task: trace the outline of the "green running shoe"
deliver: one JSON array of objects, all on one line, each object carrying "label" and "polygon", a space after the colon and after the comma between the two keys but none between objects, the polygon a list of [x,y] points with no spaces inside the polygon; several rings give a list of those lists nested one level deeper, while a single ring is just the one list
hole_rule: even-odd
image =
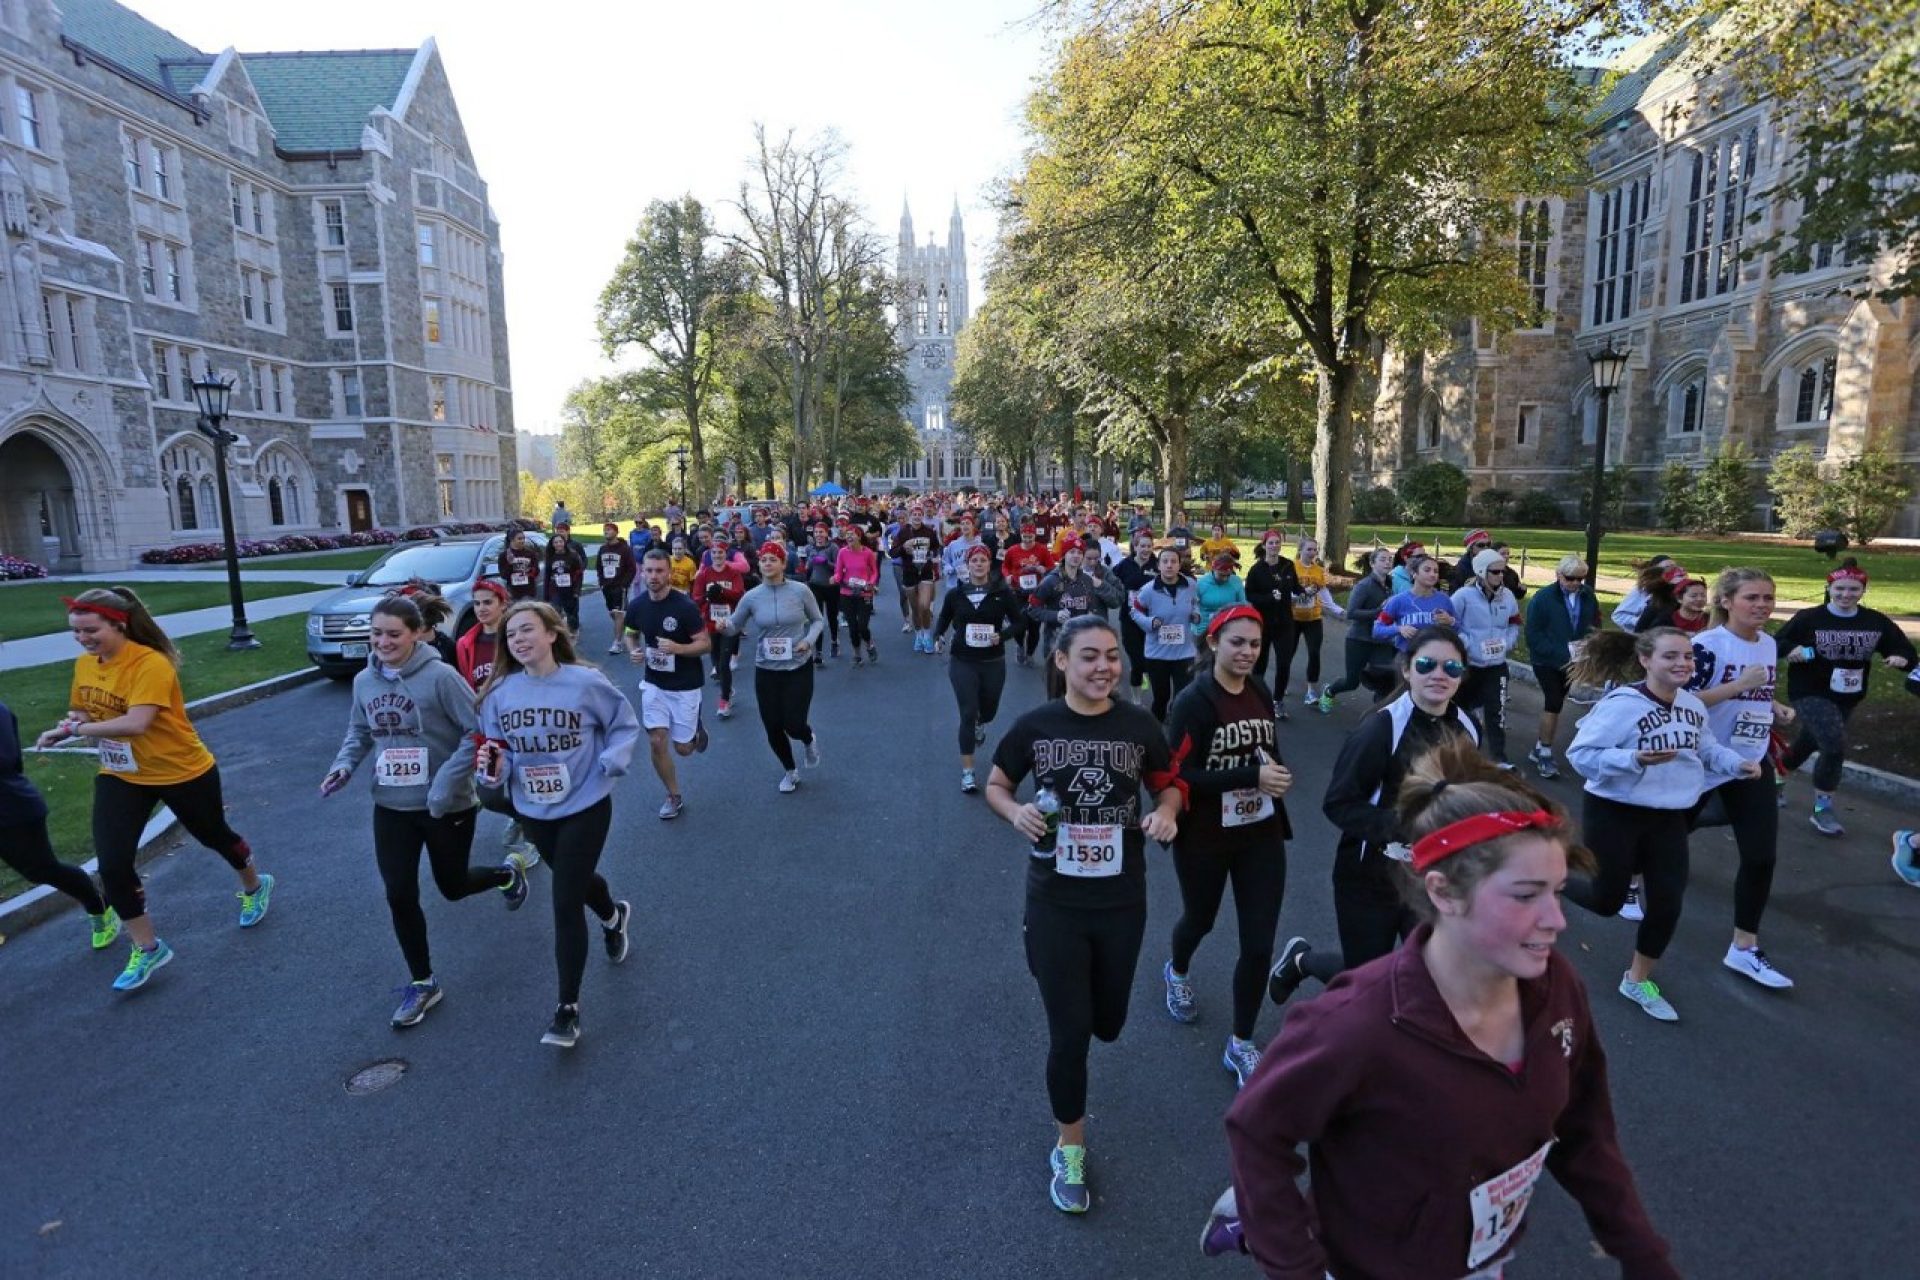
[{"label": "green running shoe", "polygon": [[250,928],[258,924],[268,912],[271,894],[276,880],[272,875],[262,874],[259,878],[258,888],[250,893],[244,891],[236,895],[242,904],[238,924],[243,928]]},{"label": "green running shoe", "polygon": [[171,948],[162,940],[156,940],[155,948],[149,952],[136,945],[132,948],[130,957],[122,972],[112,983],[115,990],[130,991],[144,985],[155,970],[170,962],[174,954]]},{"label": "green running shoe", "polygon": [[91,927],[91,944],[93,949],[102,950],[111,945],[120,934],[121,922],[114,908],[109,905],[103,914],[88,916]]},{"label": "green running shoe", "polygon": [[1049,1161],[1052,1174],[1049,1190],[1050,1197],[1055,1207],[1064,1213],[1084,1214],[1090,1206],[1090,1197],[1085,1178],[1085,1147],[1076,1145],[1063,1146],[1057,1145],[1051,1151]]}]

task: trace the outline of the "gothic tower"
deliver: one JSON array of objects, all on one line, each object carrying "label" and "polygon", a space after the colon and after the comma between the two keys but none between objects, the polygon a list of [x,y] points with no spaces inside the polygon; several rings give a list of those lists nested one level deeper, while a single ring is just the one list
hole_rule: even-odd
[{"label": "gothic tower", "polygon": [[956,336],[969,315],[967,271],[964,226],[956,197],[944,247],[937,243],[930,231],[925,245],[916,245],[911,212],[904,204],[901,218],[897,274],[902,291],[897,326],[898,340],[907,352],[912,398],[908,411],[910,420],[921,433],[931,456],[951,453],[940,441],[952,426],[947,408],[952,379]]}]

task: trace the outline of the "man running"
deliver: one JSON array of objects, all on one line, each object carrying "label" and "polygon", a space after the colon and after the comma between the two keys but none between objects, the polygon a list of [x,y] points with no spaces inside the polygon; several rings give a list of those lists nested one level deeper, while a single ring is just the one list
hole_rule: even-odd
[{"label": "man running", "polygon": [[652,763],[668,794],[657,815],[663,820],[678,818],[684,806],[673,755],[687,756],[706,749],[708,737],[700,716],[704,677],[702,656],[712,650],[712,639],[692,598],[671,587],[671,557],[658,546],[649,549],[639,566],[642,589],[626,604],[627,651],[633,663],[646,667],[641,689],[641,722],[649,737]]},{"label": "man running", "polygon": [[939,571],[939,541],[937,532],[926,522],[923,509],[917,505],[909,508],[909,518],[894,540],[892,548],[903,588],[907,591],[916,653],[932,653],[932,602]]},{"label": "man running", "polygon": [[614,655],[621,652],[625,605],[636,575],[636,549],[620,536],[618,523],[609,521],[603,525],[604,539],[597,553],[598,578],[603,598],[612,626],[612,640],[607,652]]}]

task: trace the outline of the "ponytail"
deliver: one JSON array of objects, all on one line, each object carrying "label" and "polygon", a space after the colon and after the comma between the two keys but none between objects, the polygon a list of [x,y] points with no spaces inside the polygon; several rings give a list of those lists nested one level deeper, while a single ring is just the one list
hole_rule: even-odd
[{"label": "ponytail", "polygon": [[181,665],[182,658],[176,646],[159,626],[146,606],[131,587],[115,586],[108,588],[95,588],[84,591],[74,598],[75,604],[104,606],[126,614],[124,624],[107,618],[108,623],[122,631],[128,639],[163,654],[176,669]]}]

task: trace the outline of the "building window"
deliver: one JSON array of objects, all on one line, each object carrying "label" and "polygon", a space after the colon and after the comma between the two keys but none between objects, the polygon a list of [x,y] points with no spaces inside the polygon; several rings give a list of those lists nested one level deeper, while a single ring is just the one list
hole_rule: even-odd
[{"label": "building window", "polygon": [[1600,325],[1630,318],[1633,313],[1635,283],[1641,235],[1649,207],[1650,174],[1629,181],[1600,194],[1596,231],[1594,284],[1591,324]]},{"label": "building window", "polygon": [[277,278],[263,271],[260,278],[261,284],[260,295],[263,323],[268,326],[274,326],[276,322],[275,296],[279,286]]},{"label": "building window", "polygon": [[267,366],[255,362],[250,368],[251,375],[250,380],[252,404],[255,412],[263,412],[266,406],[265,383],[267,379]]},{"label": "building window", "polygon": [[1740,137],[1726,138],[1691,156],[1681,267],[1681,303],[1726,293],[1739,283],[1741,242],[1749,188],[1757,165],[1757,128]]},{"label": "building window", "polygon": [[156,145],[151,148],[152,154],[153,194],[163,200],[171,200],[171,181],[168,169],[168,158],[166,150]]},{"label": "building window", "polygon": [[351,333],[354,329],[354,318],[350,286],[336,283],[330,287],[333,328],[338,333]]},{"label": "building window", "polygon": [[947,289],[944,283],[939,289],[937,299],[937,334],[945,335],[950,332],[951,309]]},{"label": "building window", "polygon": [[434,225],[423,221],[417,227],[418,254],[419,262],[424,266],[436,266],[436,238]]},{"label": "building window", "polygon": [[1704,375],[1696,373],[1673,385],[1668,394],[1668,433],[1673,436],[1697,435],[1702,429],[1706,387]]},{"label": "building window", "polygon": [[175,486],[175,500],[177,525],[179,529],[188,531],[197,529],[198,525],[193,483],[189,476],[182,474],[177,478]]},{"label": "building window", "polygon": [[1548,272],[1553,225],[1550,201],[1522,201],[1517,228],[1517,264],[1520,278],[1531,290],[1533,302],[1533,327],[1545,326],[1548,303]]},{"label": "building window", "polygon": [[338,373],[339,401],[343,417],[358,418],[363,415],[363,400],[360,373],[356,370],[345,370]]},{"label": "building window", "polygon": [[42,314],[49,357],[56,368],[77,371],[89,370],[92,365],[89,338],[92,326],[91,300],[64,291],[48,289],[42,291]]},{"label": "building window", "polygon": [[249,191],[252,228],[255,233],[262,236],[266,236],[266,220],[264,214],[262,192],[256,186]]},{"label": "building window", "polygon": [[1441,440],[1441,414],[1437,405],[1429,405],[1424,412],[1422,427],[1421,448],[1430,450],[1439,448]]},{"label": "building window", "polygon": [[1518,407],[1515,441],[1516,445],[1527,445],[1537,440],[1538,405],[1524,404]]},{"label": "building window", "polygon": [[442,377],[429,377],[429,416],[432,421],[444,423],[447,419],[447,388],[446,379]]},{"label": "building window", "polygon": [[271,525],[282,527],[295,526],[305,523],[301,466],[283,445],[267,449],[260,455],[256,468],[259,475],[264,477],[269,501]]},{"label": "building window", "polygon": [[177,246],[169,244],[165,249],[167,273],[168,296],[175,302],[184,303],[186,299],[182,250]]},{"label": "building window", "polygon": [[125,166],[127,184],[130,190],[137,191],[145,190],[145,181],[143,166],[140,154],[140,143],[138,138],[129,134],[123,134],[123,158]]},{"label": "building window", "polygon": [[325,245],[329,247],[344,247],[346,243],[346,230],[344,220],[344,208],[341,202],[337,200],[322,201],[322,209]]},{"label": "building window", "polygon": [[236,228],[244,230],[246,226],[246,203],[241,184],[237,179],[230,179],[230,211],[233,224]]},{"label": "building window", "polygon": [[441,322],[441,307],[438,299],[428,298],[423,301],[423,312],[425,341],[430,344],[438,344],[442,341]]},{"label": "building window", "polygon": [[928,331],[928,305],[923,287],[916,295],[914,303],[915,329],[916,335],[925,336]]},{"label": "building window", "polygon": [[142,292],[150,296],[157,296],[158,289],[156,263],[159,245],[155,241],[142,237],[139,242],[138,270]]},{"label": "building window", "polygon": [[240,272],[242,313],[245,320],[250,322],[256,319],[256,274],[252,269],[242,268]]},{"label": "building window", "polygon": [[1835,380],[1837,372],[1837,355],[1830,353],[1802,367],[1794,383],[1795,391],[1793,414],[1791,421],[1793,425],[1815,425],[1829,421],[1832,416]]},{"label": "building window", "polygon": [[253,113],[235,103],[227,103],[226,116],[230,144],[248,154],[255,154],[257,150],[257,129]]},{"label": "building window", "polygon": [[20,139],[23,145],[36,150],[42,150],[44,139],[41,119],[39,96],[36,90],[23,86],[15,86],[15,113],[18,119]]},{"label": "building window", "polygon": [[168,348],[161,344],[155,344],[152,349],[153,363],[153,386],[156,399],[170,402],[173,398],[172,385],[172,376]]},{"label": "building window", "polygon": [[926,429],[930,431],[938,431],[944,429],[944,406],[936,405],[931,405],[926,407],[925,416]]}]

